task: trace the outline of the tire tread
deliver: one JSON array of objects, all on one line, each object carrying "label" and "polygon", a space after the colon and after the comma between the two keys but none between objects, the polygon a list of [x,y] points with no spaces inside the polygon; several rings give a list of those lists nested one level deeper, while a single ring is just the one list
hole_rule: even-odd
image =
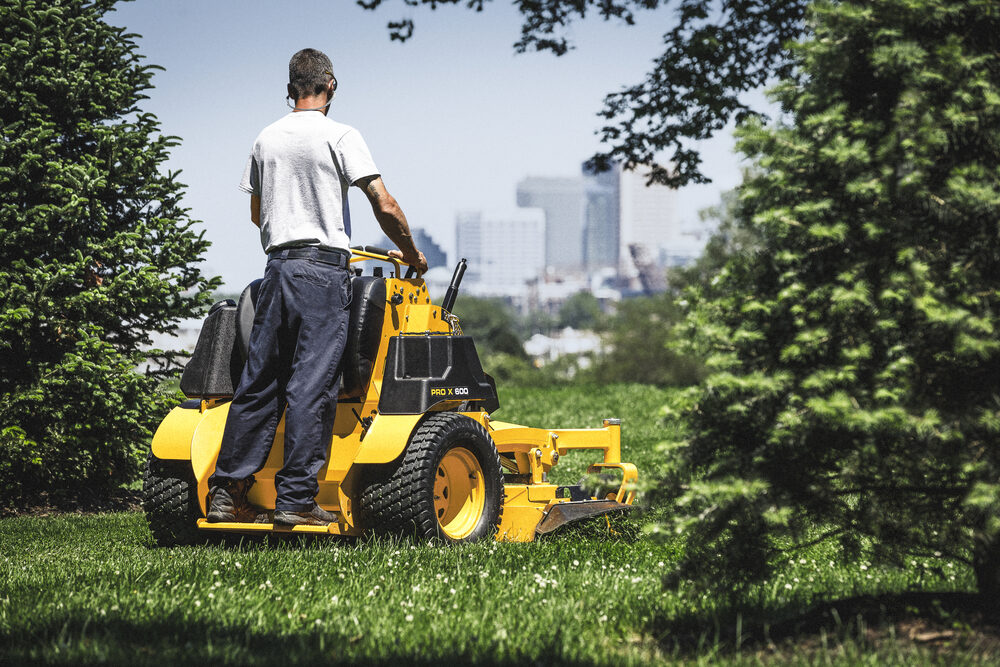
[{"label": "tire tread", "polygon": [[419,539],[446,538],[441,531],[434,511],[432,489],[441,443],[455,430],[470,429],[490,443],[488,460],[483,461],[483,475],[495,475],[494,488],[500,491],[488,497],[485,512],[496,516],[488,532],[492,534],[499,525],[503,506],[503,483],[499,456],[486,430],[477,422],[461,414],[450,412],[429,414],[418,426],[401,458],[396,463],[377,467],[369,477],[360,496],[360,503],[364,514],[375,533],[411,536]]},{"label": "tire tread", "polygon": [[143,486],[142,505],[147,522],[157,544],[162,547],[193,544],[199,541],[200,533],[196,523],[201,511],[197,498],[197,486],[189,462],[159,459],[149,452]]}]

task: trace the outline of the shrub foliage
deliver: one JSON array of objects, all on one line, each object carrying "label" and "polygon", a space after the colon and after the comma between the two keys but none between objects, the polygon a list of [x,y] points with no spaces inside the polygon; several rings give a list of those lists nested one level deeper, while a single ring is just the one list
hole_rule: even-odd
[{"label": "shrub foliage", "polygon": [[692,397],[690,437],[680,446],[683,463],[666,487],[677,511],[679,528],[691,535],[685,575],[747,580],[765,572],[777,545],[833,538],[852,550],[869,544],[875,556],[897,560],[908,554],[942,553],[965,560],[975,551],[981,585],[989,586],[989,549],[973,549],[974,535],[995,540],[1000,523],[1000,191],[1000,13],[991,1],[888,0],[877,3],[853,2],[817,3],[811,13],[811,39],[797,46],[798,71],[774,90],[787,121],[770,127],[752,119],[740,129],[740,149],[755,160],[755,171],[740,189],[739,218],[755,240],[756,250],[734,255],[712,284],[696,292],[688,324],[709,355],[710,377]]},{"label": "shrub foliage", "polygon": [[134,479],[138,471],[137,450],[148,443],[151,429],[163,414],[156,388],[168,372],[175,353],[160,353],[164,368],[141,373],[135,369],[149,358],[150,333],[171,331],[178,319],[197,314],[217,281],[202,276],[197,263],[208,243],[195,231],[181,203],[182,184],[160,170],[176,138],[160,135],[157,119],[139,108],[155,67],[143,64],[131,36],[103,21],[113,4],[112,0],[47,2],[28,0],[1,0],[0,5],[0,221],[0,489],[8,497],[38,490],[88,486],[96,490]]}]

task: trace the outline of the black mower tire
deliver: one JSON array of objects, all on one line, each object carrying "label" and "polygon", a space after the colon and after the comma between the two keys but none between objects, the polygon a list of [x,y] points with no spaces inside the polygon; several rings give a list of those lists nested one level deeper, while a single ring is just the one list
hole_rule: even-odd
[{"label": "black mower tire", "polygon": [[[364,474],[359,501],[363,526],[376,534],[412,537],[421,540],[438,540],[448,543],[469,543],[494,537],[500,524],[504,497],[504,485],[499,455],[491,437],[482,425],[466,416],[452,412],[439,412],[428,415],[415,429],[403,454],[393,463],[368,467]],[[474,457],[482,474],[482,488],[485,496],[482,510],[470,531],[457,537],[448,534],[442,526],[435,507],[435,483],[445,456],[458,454],[471,462],[465,451]]]},{"label": "black mower tire", "polygon": [[159,459],[149,452],[143,486],[142,505],[148,524],[157,546],[166,547],[195,544],[206,541],[205,534],[197,528],[197,519],[202,516],[197,496],[197,484],[189,461]]}]

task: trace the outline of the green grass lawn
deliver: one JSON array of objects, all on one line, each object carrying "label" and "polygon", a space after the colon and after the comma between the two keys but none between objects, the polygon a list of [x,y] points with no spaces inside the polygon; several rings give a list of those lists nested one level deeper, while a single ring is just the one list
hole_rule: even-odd
[{"label": "green grass lawn", "polygon": [[[919,562],[903,570],[878,568],[864,562],[844,562],[828,547],[818,547],[787,563],[772,579],[746,593],[739,615],[729,604],[686,589],[665,592],[660,581],[680,547],[636,536],[626,521],[595,521],[585,528],[529,544],[479,544],[456,548],[378,541],[286,540],[165,549],[155,548],[140,513],[18,518],[0,520],[0,664],[130,664],[443,663],[620,665],[680,662],[750,664],[774,661],[796,663],[971,663],[1000,660],[997,636],[974,626],[982,617],[971,595],[973,580],[967,568],[944,561]],[[657,464],[656,442],[671,437],[658,424],[659,409],[671,399],[671,392],[635,386],[507,391],[497,418],[538,426],[598,426],[602,417],[622,417],[624,458],[638,464],[641,475],[651,475]],[[587,461],[560,461],[567,479],[578,478]]]}]

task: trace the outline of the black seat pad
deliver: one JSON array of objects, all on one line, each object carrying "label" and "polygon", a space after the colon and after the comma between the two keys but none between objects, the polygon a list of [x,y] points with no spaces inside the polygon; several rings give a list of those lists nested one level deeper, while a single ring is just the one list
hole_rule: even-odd
[{"label": "black seat pad", "polygon": [[[236,336],[240,357],[244,364],[248,358],[249,340],[255,314],[255,307],[263,279],[255,279],[242,292],[237,304],[236,321]],[[234,387],[238,384],[234,382]]]},{"label": "black seat pad", "polygon": [[347,340],[340,368],[341,376],[340,398],[357,398],[363,395],[371,377],[380,343],[386,303],[385,278],[372,276],[357,276],[352,279],[352,298],[350,318]]},{"label": "black seat pad", "polygon": [[[384,278],[372,276],[354,276],[351,281],[352,297],[347,340],[339,371],[341,378],[339,398],[344,399],[357,398],[362,396],[370,379],[378,350],[385,311],[386,291]],[[258,279],[249,284],[240,296],[236,313],[237,345],[242,363],[240,369],[248,357],[249,339],[253,324],[256,303],[262,279]],[[234,388],[239,380],[238,375],[233,382]]]}]

